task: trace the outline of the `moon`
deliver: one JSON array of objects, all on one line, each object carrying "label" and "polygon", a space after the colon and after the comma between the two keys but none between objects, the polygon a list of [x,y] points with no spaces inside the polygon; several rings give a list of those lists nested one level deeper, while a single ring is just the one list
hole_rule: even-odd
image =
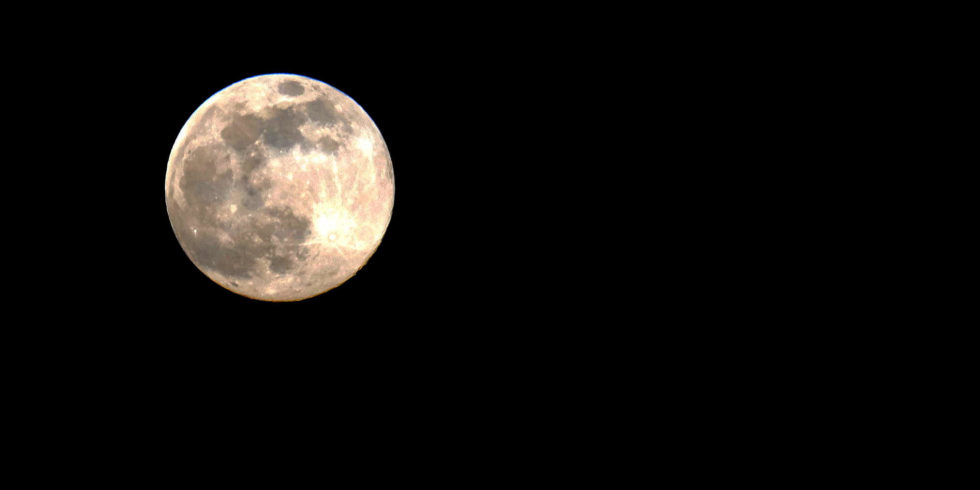
[{"label": "moon", "polygon": [[389,152],[375,123],[354,100],[326,83],[299,75],[273,74],[253,77],[234,83],[210,97],[194,112],[182,128],[171,151],[166,172],[166,204],[172,228],[183,250],[199,270],[223,288],[250,298],[268,301],[295,301],[313,297],[341,285],[365,265],[380,244],[392,216],[394,197],[394,176]]}]

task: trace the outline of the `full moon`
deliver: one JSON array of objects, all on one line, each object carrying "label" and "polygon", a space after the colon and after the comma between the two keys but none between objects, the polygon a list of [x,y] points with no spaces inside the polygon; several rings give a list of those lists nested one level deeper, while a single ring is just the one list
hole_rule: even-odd
[{"label": "full moon", "polygon": [[265,301],[294,301],[313,297],[339,286],[361,269],[379,246],[391,217],[394,198],[393,170],[388,150],[375,123],[353,99],[325,83],[298,75],[274,74],[244,79],[210,96],[191,116],[181,130],[170,153],[166,175],[166,203],[171,225],[181,246],[194,265],[213,281],[236,294]]}]

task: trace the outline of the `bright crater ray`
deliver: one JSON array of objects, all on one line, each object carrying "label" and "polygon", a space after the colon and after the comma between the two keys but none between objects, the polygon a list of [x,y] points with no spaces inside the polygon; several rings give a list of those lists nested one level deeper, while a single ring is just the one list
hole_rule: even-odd
[{"label": "bright crater ray", "polygon": [[393,167],[386,146],[377,127],[361,107],[344,94],[323,82],[295,75],[276,74],[249,78],[227,87],[204,102],[184,125],[170,154],[166,178],[166,204],[176,237],[192,262],[213,281],[234,292],[251,298],[273,301],[294,301],[318,295],[343,283],[363,267],[379,245],[390,220],[394,197]]}]

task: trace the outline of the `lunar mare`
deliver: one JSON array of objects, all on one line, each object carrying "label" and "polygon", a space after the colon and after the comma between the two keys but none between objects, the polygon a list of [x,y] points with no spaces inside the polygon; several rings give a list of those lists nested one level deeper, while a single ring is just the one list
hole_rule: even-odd
[{"label": "lunar mare", "polygon": [[166,174],[166,204],[175,236],[190,259],[206,276],[227,289],[250,298],[272,301],[294,301],[312,297],[339,286],[363,267],[379,245],[390,221],[394,198],[393,170],[389,153],[377,127],[363,109],[345,94],[322,82],[297,75],[275,74],[244,79],[218,92],[200,106],[182,128],[171,151]]}]

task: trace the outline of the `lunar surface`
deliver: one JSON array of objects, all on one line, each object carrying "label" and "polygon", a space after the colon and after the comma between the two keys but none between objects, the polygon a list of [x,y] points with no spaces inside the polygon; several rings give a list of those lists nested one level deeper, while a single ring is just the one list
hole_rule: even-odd
[{"label": "lunar surface", "polygon": [[170,154],[166,176],[166,204],[175,236],[190,259],[205,275],[228,290],[251,298],[270,301],[294,301],[312,297],[341,285],[363,267],[379,245],[390,220],[394,197],[393,169],[388,150],[377,127],[362,108],[349,97],[323,82],[296,75],[276,74],[244,79],[216,93],[199,107],[182,128]]}]

